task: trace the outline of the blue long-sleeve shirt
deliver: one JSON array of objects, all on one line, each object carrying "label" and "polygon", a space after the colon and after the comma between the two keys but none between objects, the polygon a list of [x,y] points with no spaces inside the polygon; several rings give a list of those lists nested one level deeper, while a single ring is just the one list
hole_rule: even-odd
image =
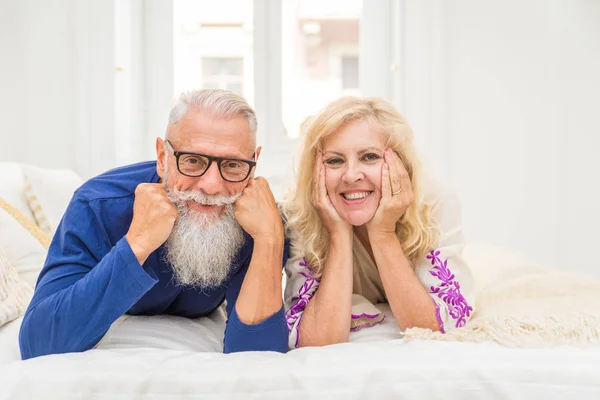
[{"label": "blue long-sleeve shirt", "polygon": [[[174,284],[174,271],[164,260],[164,250],[162,246],[150,255],[144,264],[140,265],[125,238],[133,217],[134,192],[139,183],[157,183],[156,162],[146,162],[112,170],[90,180],[75,192],[48,250],[48,256],[39,277],[33,298],[26,312],[19,335],[21,354],[23,359],[49,354],[84,351],[92,348],[99,342],[114,321],[123,314],[142,315],[168,314],[194,318],[209,314],[225,301],[228,318],[224,338],[224,353],[255,350],[287,351],[288,333],[283,308],[260,324],[247,325],[240,321],[234,307],[251,260],[253,249],[253,240],[247,233],[245,243],[236,256],[228,279],[217,288],[199,290]],[[287,258],[289,243],[286,239],[282,266]]]}]

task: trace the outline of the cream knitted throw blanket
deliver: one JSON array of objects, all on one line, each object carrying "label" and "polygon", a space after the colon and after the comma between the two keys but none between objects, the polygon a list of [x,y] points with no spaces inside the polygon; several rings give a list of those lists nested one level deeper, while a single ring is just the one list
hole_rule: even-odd
[{"label": "cream knitted throw blanket", "polygon": [[577,345],[600,343],[600,281],[589,276],[530,265],[513,265],[509,267],[492,266],[486,270],[486,266],[480,265],[473,271],[477,286],[475,311],[471,320],[462,329],[453,329],[444,334],[420,328],[408,329],[405,333],[406,340],[421,339],[449,341],[479,342],[492,341],[509,347],[533,347],[550,346],[566,344]]}]

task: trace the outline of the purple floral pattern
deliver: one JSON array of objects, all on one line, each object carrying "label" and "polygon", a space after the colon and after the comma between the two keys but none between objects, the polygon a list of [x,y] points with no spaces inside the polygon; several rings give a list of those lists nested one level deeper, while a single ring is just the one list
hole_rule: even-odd
[{"label": "purple floral pattern", "polygon": [[371,314],[361,313],[363,314],[351,314],[351,318],[354,320],[357,320],[362,318],[373,319],[379,318],[382,314],[383,313]]},{"label": "purple floral pattern", "polygon": [[303,312],[306,306],[315,293],[318,285],[321,281],[320,278],[315,277],[309,267],[306,258],[303,258],[303,261],[299,262],[299,266],[304,267],[307,271],[299,273],[306,278],[305,282],[299,289],[296,295],[292,296],[291,301],[295,303],[286,313],[286,321],[288,326],[288,330],[291,332],[295,324],[296,334],[296,339],[295,346],[297,349],[299,342],[299,327]]},{"label": "purple floral pattern", "polygon": [[[435,295],[447,305],[449,314],[456,322],[456,328],[464,326],[473,309],[467,302],[460,290],[460,285],[455,276],[448,267],[448,259],[442,261],[439,256],[440,250],[433,250],[425,257],[430,260],[433,267],[429,272],[440,280],[440,285],[430,287],[430,294]],[[436,315],[440,324],[440,331],[444,334],[444,325],[440,315],[439,307],[436,301]]]}]

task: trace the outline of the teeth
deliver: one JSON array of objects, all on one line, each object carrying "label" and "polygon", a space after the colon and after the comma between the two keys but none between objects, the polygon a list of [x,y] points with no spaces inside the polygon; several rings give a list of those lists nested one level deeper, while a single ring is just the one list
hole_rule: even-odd
[{"label": "teeth", "polygon": [[358,193],[353,193],[343,194],[344,198],[348,200],[353,200],[360,199],[364,198],[370,194],[369,192],[356,192]]}]

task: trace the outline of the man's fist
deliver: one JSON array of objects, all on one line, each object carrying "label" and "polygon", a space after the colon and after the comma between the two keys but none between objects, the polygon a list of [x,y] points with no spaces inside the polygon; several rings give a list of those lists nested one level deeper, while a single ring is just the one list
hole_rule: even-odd
[{"label": "man's fist", "polygon": [[242,195],[235,203],[235,218],[243,229],[256,240],[260,238],[283,239],[283,228],[281,218],[274,197],[266,180],[261,177],[254,179],[250,179],[247,187],[243,190]]},{"label": "man's fist", "polygon": [[163,184],[154,184],[142,183],[136,187],[132,223],[125,237],[139,262],[143,264],[149,255],[165,242],[171,233],[178,216],[177,208],[173,204],[168,197],[166,189]]}]

